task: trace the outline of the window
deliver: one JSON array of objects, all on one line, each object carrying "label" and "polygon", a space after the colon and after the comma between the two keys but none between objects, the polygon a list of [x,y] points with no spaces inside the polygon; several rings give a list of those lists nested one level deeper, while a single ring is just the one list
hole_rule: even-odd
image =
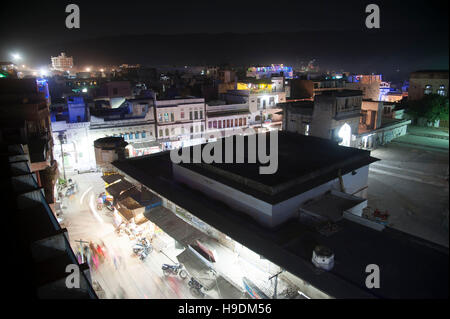
[{"label": "window", "polygon": [[438,89],[437,94],[442,96],[446,96],[446,94],[445,85],[440,85],[439,90]]},{"label": "window", "polygon": [[171,135],[175,135],[175,128],[171,128]]},{"label": "window", "polygon": [[164,113],[164,121],[167,122],[169,121],[169,114],[168,113]]},{"label": "window", "polygon": [[259,98],[257,98],[257,107],[260,108],[261,104],[261,99]]},{"label": "window", "polygon": [[129,138],[130,140],[133,139],[133,133],[129,133]]},{"label": "window", "polygon": [[135,139],[138,139],[139,138],[139,134],[137,131],[135,134]]},{"label": "window", "polygon": [[172,113],[170,114],[171,118],[171,121],[174,122],[175,121],[174,118],[174,113]]},{"label": "window", "polygon": [[264,110],[266,107],[266,101],[264,98],[263,102],[263,106],[262,106]]},{"label": "window", "polygon": [[144,138],[146,137],[146,133],[144,130],[141,134],[141,137]]},{"label": "window", "polygon": [[159,131],[159,137],[163,137],[163,131],[161,128]]},{"label": "window", "polygon": [[219,126],[218,127],[219,129],[222,128],[222,121],[218,121]]},{"label": "window", "polygon": [[198,111],[195,111],[194,114],[195,121],[196,120],[198,119]]},{"label": "window", "polygon": [[203,111],[200,111],[200,119],[203,119]]},{"label": "window", "polygon": [[123,138],[126,140],[128,140],[128,134],[124,134]]},{"label": "window", "polygon": [[193,120],[193,113],[191,110],[189,113],[189,119],[192,120]]},{"label": "window", "polygon": [[159,113],[158,116],[158,121],[161,122],[163,121],[162,117],[162,113]]},{"label": "window", "polygon": [[190,132],[192,135],[193,131],[193,126],[191,126],[190,128]]},{"label": "window", "polygon": [[242,126],[242,118],[240,118],[239,121],[239,126]]},{"label": "window", "polygon": [[165,134],[168,138],[169,134],[169,130],[167,127],[165,130]]},{"label": "window", "polygon": [[432,86],[430,85],[426,85],[425,87],[424,94],[431,94],[432,92]]},{"label": "window", "polygon": [[269,100],[269,104],[270,106],[274,106],[275,104],[275,98],[274,97],[270,97]]},{"label": "window", "polygon": [[238,124],[238,119],[235,119],[235,125],[237,128]]},{"label": "window", "polygon": [[212,127],[212,121],[209,121],[208,124],[208,128],[211,129]]},{"label": "window", "polygon": [[226,122],[227,121],[223,120],[223,128],[227,127],[226,126]]},{"label": "window", "polygon": [[230,121],[228,118],[226,127],[229,128],[230,126]]},{"label": "window", "polygon": [[202,123],[201,128],[201,132],[204,132],[204,125]]},{"label": "window", "polygon": [[184,111],[181,111],[180,116],[181,119],[184,119]]},{"label": "window", "polygon": [[246,123],[246,118],[243,118],[243,124],[245,127]]}]

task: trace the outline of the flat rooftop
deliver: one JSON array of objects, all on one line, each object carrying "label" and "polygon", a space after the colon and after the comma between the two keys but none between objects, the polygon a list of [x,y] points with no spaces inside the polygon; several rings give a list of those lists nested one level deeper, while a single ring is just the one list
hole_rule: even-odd
[{"label": "flat rooftop", "polygon": [[317,94],[317,97],[320,96],[342,97],[361,96],[363,96],[363,92],[360,90],[343,89],[339,90],[326,90],[320,91],[320,94]]},{"label": "flat rooftop", "polygon": [[[209,198],[202,193],[176,181],[172,172],[172,164],[169,151],[155,154],[118,161],[113,163],[121,172],[177,205],[185,209],[201,220],[257,253],[302,279],[318,289],[336,298],[448,298],[448,249],[396,230],[386,228],[380,232],[345,219],[339,220],[337,224],[340,230],[327,237],[314,228],[295,220],[290,220],[277,229],[269,229],[261,226],[244,213],[229,207],[226,203]],[[311,262],[313,248],[319,244],[329,247],[335,255],[335,267],[328,272],[317,269]],[[365,287],[366,276],[365,269],[368,264],[377,264],[381,271],[381,288],[372,290]]]},{"label": "flat rooftop", "polygon": [[[273,174],[260,174],[259,168],[267,165],[259,162],[253,163],[248,163],[248,148],[249,136],[244,136],[244,153],[245,163],[236,163],[236,154],[234,154],[234,163],[225,163],[225,142],[222,142],[222,163],[207,164],[203,163],[195,164],[180,163],[179,165],[197,173],[210,178],[267,202],[274,204],[306,191],[337,178],[340,169],[342,176],[378,160],[370,156],[370,152],[354,148],[339,146],[335,142],[325,139],[286,132],[278,132],[278,170]],[[270,146],[270,134],[266,132],[266,151]],[[233,139],[234,153],[236,153],[236,135],[227,139]],[[147,165],[143,159],[141,164],[136,165]],[[193,149],[191,145],[191,160],[193,155]],[[203,143],[202,148],[207,145]]]}]

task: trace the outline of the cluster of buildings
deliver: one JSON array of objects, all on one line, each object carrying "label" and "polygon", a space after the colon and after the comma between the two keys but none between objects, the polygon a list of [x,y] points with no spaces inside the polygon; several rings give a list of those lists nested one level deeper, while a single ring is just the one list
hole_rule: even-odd
[{"label": "cluster of buildings", "polygon": [[[150,157],[140,157],[113,160],[112,165],[127,190],[132,187],[160,198],[159,209],[144,208],[142,213],[150,225],[156,226],[177,245],[187,246],[211,237],[225,249],[218,250],[215,269],[221,269],[229,262],[225,250],[231,251],[233,258],[243,259],[268,273],[277,273],[279,279],[297,288],[302,295],[313,298],[445,298],[448,294],[448,253],[439,246],[364,218],[363,213],[367,203],[369,165],[377,160],[367,151],[338,145],[330,140],[281,131],[278,135],[278,171],[272,175],[260,175],[258,171],[261,163],[250,163],[250,151],[245,151],[243,164],[237,165],[214,163],[173,163],[168,152],[161,152]],[[382,285],[377,290],[366,287],[366,266],[374,263],[382,270]],[[226,270],[228,280],[237,286],[243,286],[251,293],[247,279],[234,276],[231,266]],[[226,137],[236,143],[236,136]],[[262,133],[271,139],[270,133]],[[246,143],[250,136],[244,136]],[[189,259],[181,259],[188,264]]]},{"label": "cluster of buildings", "polygon": [[[159,73],[138,66],[122,65],[117,76],[104,70],[80,72],[74,77],[61,75],[50,78],[0,78],[0,138],[3,162],[8,168],[17,212],[30,226],[25,244],[31,247],[31,257],[39,268],[71,261],[75,258],[68,242],[67,234],[53,214],[55,181],[61,171],[70,170],[78,173],[101,169],[108,190],[122,207],[121,215],[134,220],[148,220],[179,244],[190,245],[197,239],[209,236],[238,255],[264,267],[278,270],[281,278],[290,282],[311,298],[427,298],[448,296],[448,255],[440,247],[386,227],[362,217],[367,201],[369,165],[376,161],[368,150],[405,134],[409,121],[397,103],[407,95],[405,90],[393,88],[378,75],[333,74],[316,77],[298,77],[289,66],[279,65],[248,68],[244,76],[236,70],[213,67],[194,70],[174,77],[169,70]],[[246,161],[240,165],[225,165],[214,163],[176,164],[171,161],[168,150],[192,147],[207,142],[218,143],[221,138],[235,141],[240,134],[247,142],[250,134],[267,135],[274,130],[278,131],[278,171],[271,175],[259,175],[259,163],[250,163],[248,151],[243,155]],[[448,95],[448,72],[423,71],[411,74],[408,97],[415,100],[428,93]],[[365,286],[365,267],[375,262],[382,269],[391,269],[384,275],[382,287],[374,291]],[[46,298],[62,288],[61,272],[52,276],[39,276],[39,295]],[[54,71],[70,74],[74,67],[72,58],[64,55],[51,58]],[[81,296],[95,298],[87,272],[83,272]],[[182,239],[173,224],[190,231]],[[32,228],[33,223],[43,227]]]}]

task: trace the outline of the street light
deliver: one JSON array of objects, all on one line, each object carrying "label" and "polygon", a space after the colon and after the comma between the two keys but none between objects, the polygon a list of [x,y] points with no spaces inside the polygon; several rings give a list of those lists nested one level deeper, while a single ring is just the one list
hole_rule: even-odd
[{"label": "street light", "polygon": [[22,60],[22,58],[20,54],[18,53],[12,53],[11,55],[13,59],[13,60],[17,61]]}]

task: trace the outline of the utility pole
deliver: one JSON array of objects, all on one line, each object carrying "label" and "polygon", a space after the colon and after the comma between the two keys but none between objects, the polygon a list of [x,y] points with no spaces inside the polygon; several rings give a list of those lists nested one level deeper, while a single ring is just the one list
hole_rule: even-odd
[{"label": "utility pole", "polygon": [[277,299],[277,292],[278,276],[285,270],[281,270],[281,271],[274,275],[269,278],[269,280],[270,280],[275,277],[275,281],[274,292],[273,299]]},{"label": "utility pole", "polygon": [[63,168],[63,172],[64,180],[66,180],[65,166],[64,161],[64,154],[63,147],[64,133],[60,132],[58,136],[58,138],[60,142],[61,152],[62,164]]}]

